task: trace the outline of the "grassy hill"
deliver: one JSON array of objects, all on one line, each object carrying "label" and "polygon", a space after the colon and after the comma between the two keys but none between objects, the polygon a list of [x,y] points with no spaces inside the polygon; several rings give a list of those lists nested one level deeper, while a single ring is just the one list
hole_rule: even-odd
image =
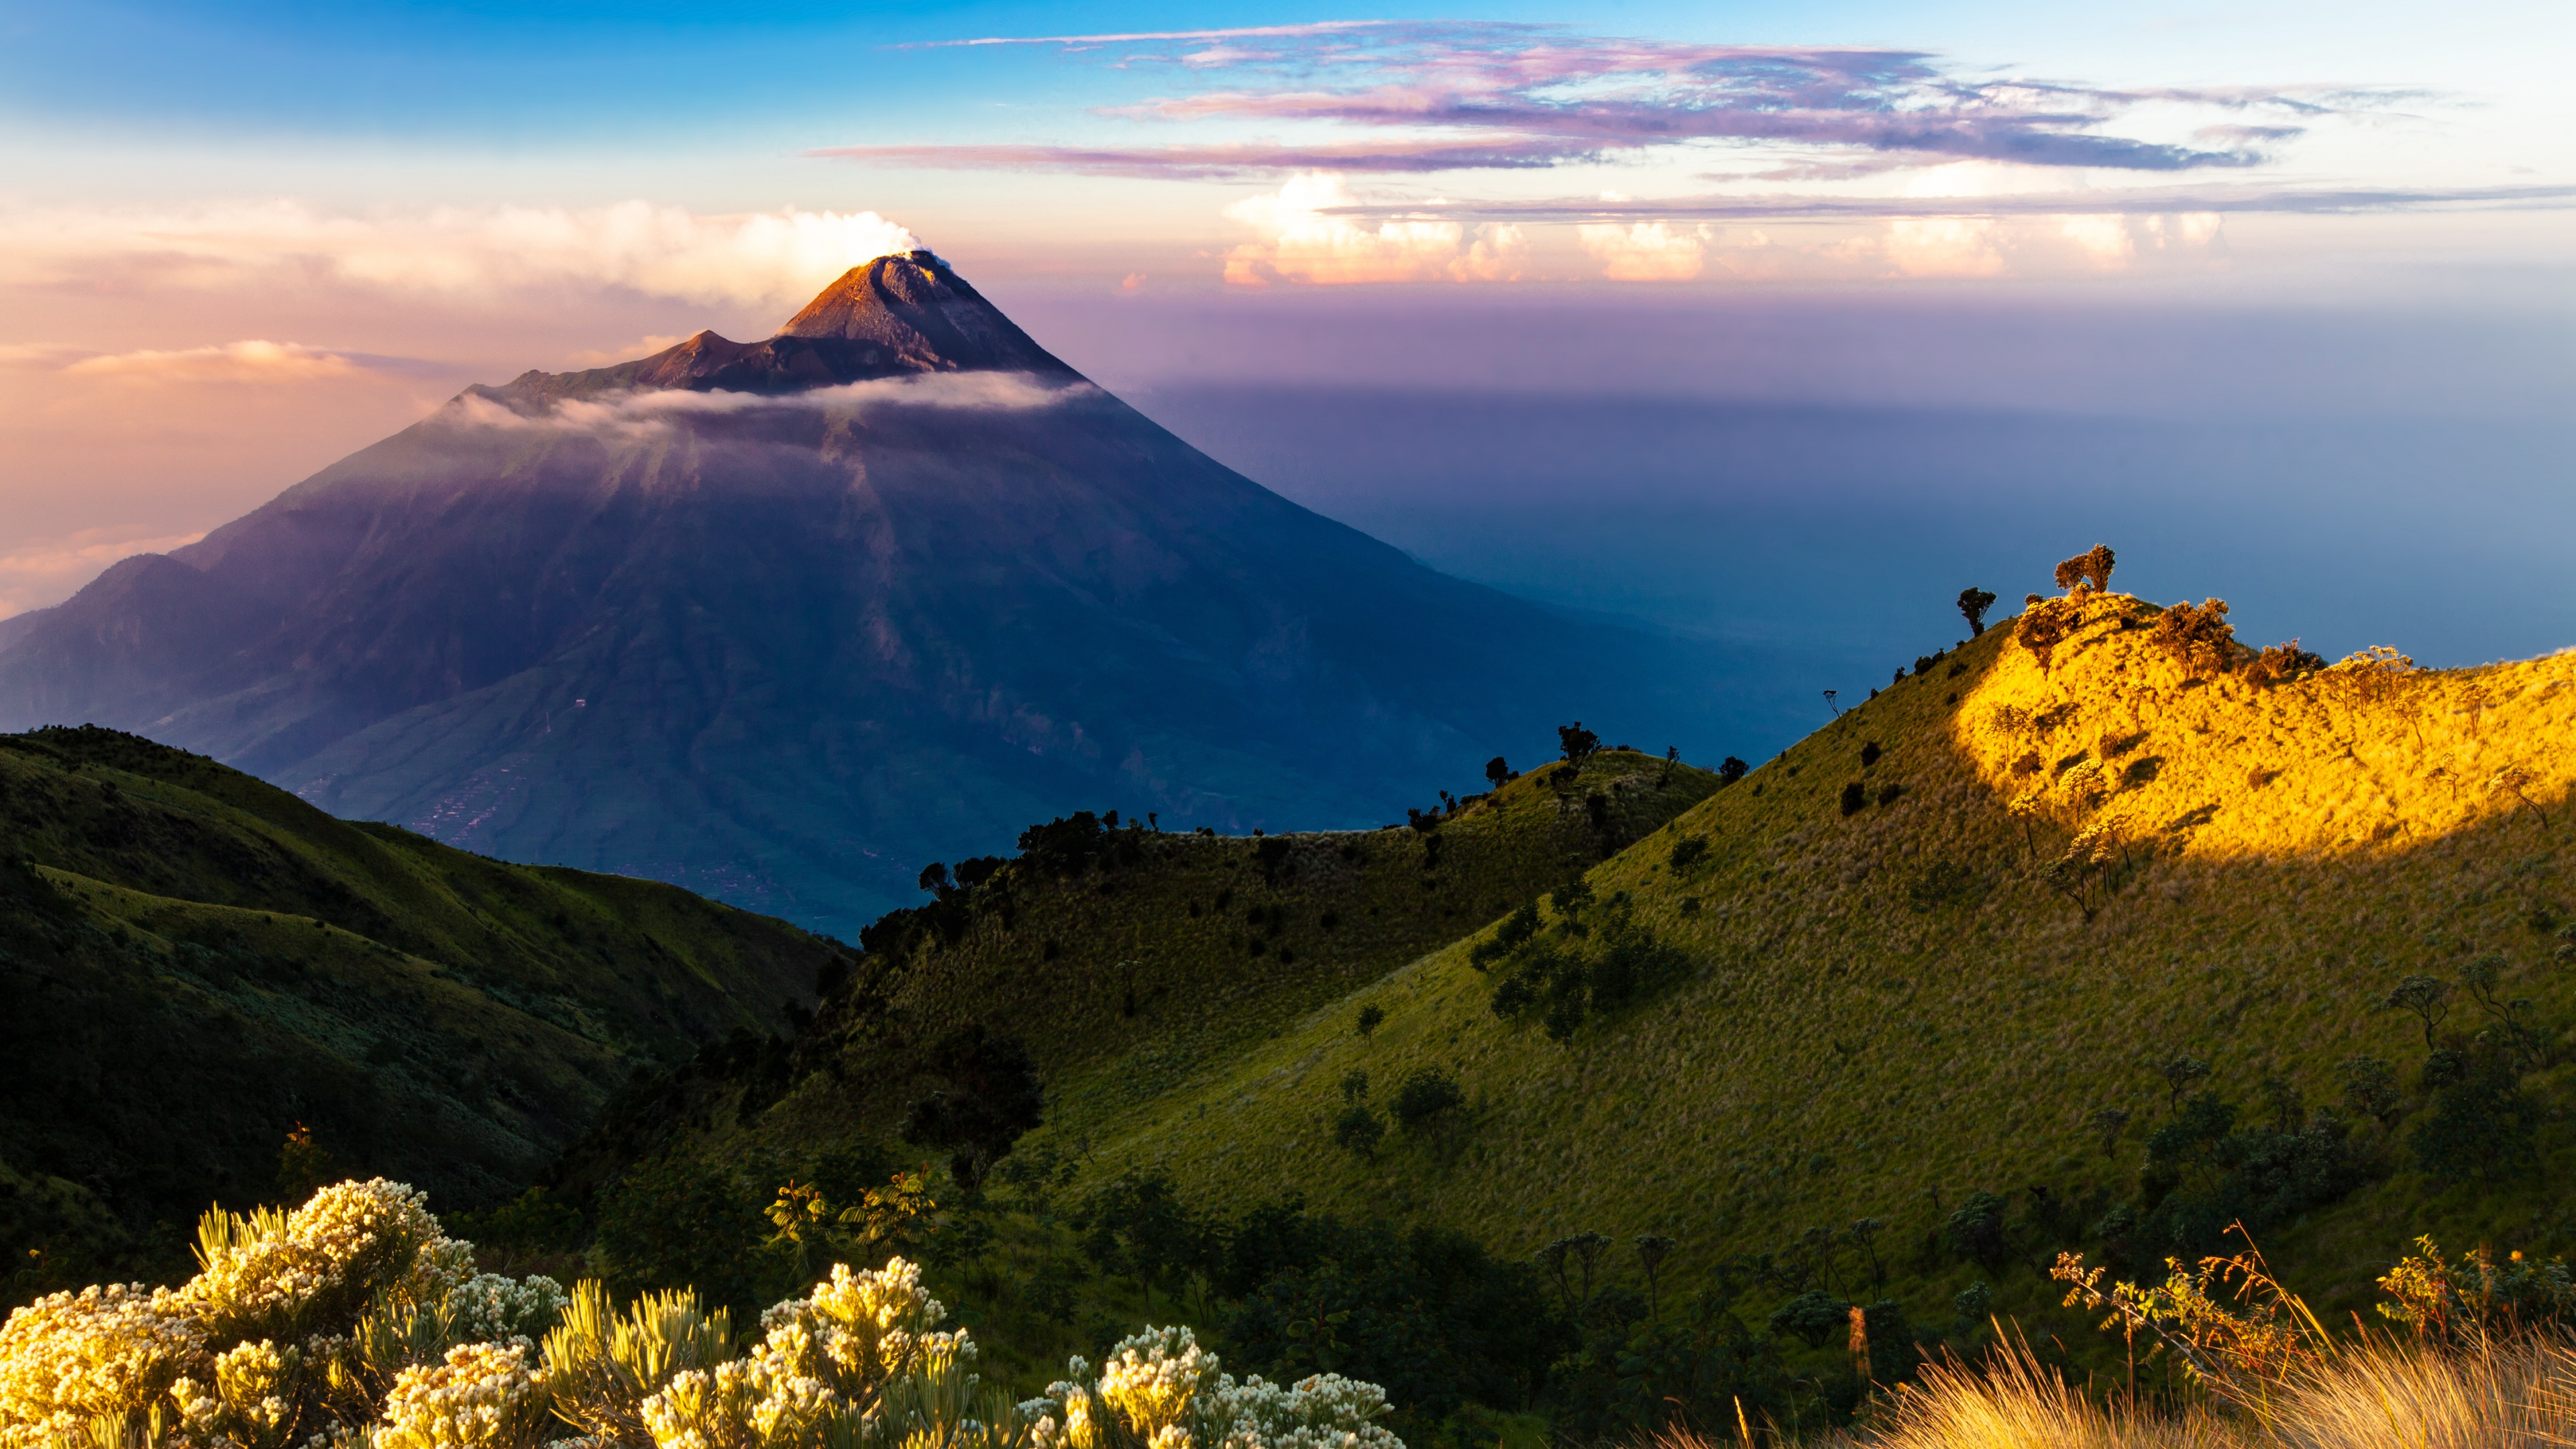
[{"label": "grassy hill", "polygon": [[[1327,1003],[1161,1093],[1098,1143],[1089,1173],[1167,1170],[1197,1204],[1221,1213],[1292,1190],[1333,1211],[1456,1225],[1512,1255],[1583,1230],[1677,1238],[1663,1290],[1711,1282],[1736,1254],[1775,1253],[1858,1299],[1889,1291],[1937,1325],[1960,1289],[1990,1279],[2000,1306],[2045,1329],[2057,1296],[2033,1269],[2061,1246],[2149,1271],[2166,1248],[2112,1214],[2225,1195],[2230,1144],[2206,1134],[2148,1163],[2149,1142],[2202,1092],[2293,1139],[2324,1104],[2352,1127],[2345,1154],[2323,1156],[2349,1186],[2272,1215],[2262,1239],[2325,1306],[2353,1307],[2414,1233],[2560,1252],[2576,1246],[2560,1185],[2576,1170],[2566,1047],[2576,976],[2569,963],[2568,790],[2576,771],[2576,655],[2450,672],[2343,666],[2260,687],[2241,669],[2194,678],[2154,643],[2155,606],[2110,594],[2063,605],[2070,633],[2046,662],[2000,627],[1888,689],[1593,870],[1571,939],[1553,910],[1531,948],[1479,963],[1463,939]],[[1686,963],[1660,996],[1588,1020],[1565,1041],[1493,1011],[1497,985],[1550,943],[1579,957],[1608,932],[1641,929]],[[2421,1171],[2418,1133],[2476,1130],[2470,1089],[2423,1077],[2427,1024],[2383,1003],[2410,973],[2439,978],[2451,993],[2433,1038],[2465,1062],[2510,1057],[2500,1111],[2536,1129],[2537,1160],[2519,1172],[2472,1154],[2446,1174]],[[1350,1072],[1384,1084],[1425,1065],[1453,1072],[1471,1101],[1458,1120],[1359,1157],[1330,1138]],[[2385,1059],[2399,1080],[2384,1124],[2344,1101],[2343,1066],[2357,1055]],[[1964,1260],[1950,1219],[1983,1192],[2002,1200],[1989,1262]],[[2210,1070],[2169,1083],[2160,1068],[2186,1055]],[[1370,1004],[1386,1023],[1364,1038],[1349,1023]],[[1623,1247],[1605,1270],[1645,1286]],[[1863,1217],[1888,1224],[1866,1245],[1846,1232]]]},{"label": "grassy hill", "polygon": [[1540,891],[1569,880],[1717,790],[1717,777],[1704,768],[1605,749],[1579,767],[1556,764],[1424,816],[1418,827],[1252,837],[1166,833],[1079,818],[1031,830],[1020,858],[959,868],[979,881],[870,927],[864,968],[825,999],[790,1060],[775,1059],[767,1087],[718,1076],[699,1095],[732,1096],[733,1110],[655,1104],[566,1176],[594,1182],[688,1121],[707,1122],[700,1145],[719,1159],[800,1150],[891,1131],[902,1109],[938,1083],[922,1076],[925,1049],[970,1021],[1024,1041],[1046,1082],[1051,1128],[1069,1147],[1131,1129],[1136,1115],[1185,1082]]},{"label": "grassy hill", "polygon": [[52,729],[0,738],[0,1238],[34,1285],[158,1262],[180,1249],[175,1231],[216,1198],[235,1205],[278,1195],[281,1145],[300,1121],[340,1169],[414,1180],[451,1207],[482,1205],[524,1183],[587,1123],[636,1066],[670,1064],[731,1033],[770,1034],[841,950],[796,928],[644,881],[488,861],[390,826],[344,823],[240,772],[114,730]]}]

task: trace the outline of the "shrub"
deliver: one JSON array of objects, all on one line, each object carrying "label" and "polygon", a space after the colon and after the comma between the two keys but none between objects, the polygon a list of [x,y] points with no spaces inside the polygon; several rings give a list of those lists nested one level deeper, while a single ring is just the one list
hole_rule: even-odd
[{"label": "shrub", "polygon": [[1741,780],[1750,771],[1746,762],[1737,757],[1729,756],[1722,761],[1717,772],[1721,786],[1731,785]]},{"label": "shrub", "polygon": [[2298,647],[2299,640],[2294,640],[2266,647],[2241,672],[2248,681],[2259,686],[2290,681],[2324,668],[2326,663],[2322,657]]},{"label": "shrub", "polygon": [[1956,607],[1970,625],[1973,636],[1981,636],[1984,629],[1986,612],[1997,602],[1997,596],[1991,592],[1971,586],[1959,594]]},{"label": "shrub", "polygon": [[1335,1145],[1365,1159],[1373,1158],[1375,1148],[1386,1132],[1385,1122],[1364,1102],[1351,1100],[1334,1121],[1332,1139]]},{"label": "shrub", "polygon": [[1865,786],[1860,781],[1853,781],[1846,784],[1841,793],[1840,800],[1840,809],[1842,814],[1847,817],[1859,812],[1867,802]]},{"label": "shrub", "polygon": [[1860,752],[1860,760],[1864,769],[1873,766],[1883,753],[1882,747],[1874,740],[1864,744]]},{"label": "shrub", "polygon": [[2370,1055],[2359,1055],[2346,1060],[2339,1069],[2346,1106],[2358,1115],[2378,1121],[2383,1127],[2392,1124],[2403,1106],[2403,1097],[2393,1066],[2384,1059]]},{"label": "shrub", "polygon": [[1408,1132],[1419,1132],[1437,1124],[1464,1107],[1467,1100],[1463,1091],[1449,1074],[1437,1066],[1424,1066],[1411,1071],[1399,1087],[1391,1105],[1395,1120]]},{"label": "shrub", "polygon": [[2071,623],[2063,602],[2043,600],[2027,608],[2015,623],[2014,637],[2016,642],[2029,651],[2044,672],[2050,668],[2054,649],[2071,634]]},{"label": "shrub", "polygon": [[1484,768],[1484,775],[1492,788],[1498,788],[1516,776],[1502,756],[1498,755],[1487,762]]},{"label": "shrub", "polygon": [[902,1136],[915,1144],[949,1152],[951,1172],[970,1198],[978,1194],[991,1165],[1006,1155],[1020,1138],[1043,1121],[1042,1085],[1026,1047],[1015,1038],[994,1033],[978,1022],[953,1031],[933,1048],[926,1066],[947,1081],[947,1087],[915,1103],[903,1123]]},{"label": "shrub", "polygon": [[1851,1303],[1822,1289],[1810,1289],[1791,1299],[1769,1316],[1768,1325],[1774,1333],[1796,1337],[1806,1342],[1810,1348],[1821,1349],[1830,1338],[1848,1329]]},{"label": "shrub", "polygon": [[2232,626],[2226,621],[2229,608],[2225,601],[2212,598],[2197,606],[2178,602],[2161,613],[2148,642],[2164,651],[2189,677],[2198,678],[2224,671],[2232,661],[2235,646]]},{"label": "shrub", "polygon": [[2535,1137],[2544,1113],[2524,1094],[2509,1059],[2499,1052],[2479,1054],[2441,1088],[2433,1115],[2414,1130],[2413,1143],[2419,1165],[2431,1177],[2454,1182],[2473,1176],[2490,1181],[2527,1175],[2539,1165]]},{"label": "shrub", "polygon": [[1371,1036],[1376,1028],[1383,1023],[1385,1016],[1383,1009],[1373,1004],[1364,1007],[1358,1012],[1355,1021],[1355,1028],[1360,1036],[1365,1039]]},{"label": "shrub", "polygon": [[2072,593],[2078,591],[2080,585],[2085,592],[2107,592],[2115,560],[2114,552],[2105,545],[2097,544],[2086,553],[2063,561],[2056,566],[2055,579],[2058,588]]},{"label": "shrub", "polygon": [[1684,835],[1673,844],[1668,858],[1671,870],[1677,874],[1686,872],[1708,856],[1709,846],[1707,839],[1699,835]]}]

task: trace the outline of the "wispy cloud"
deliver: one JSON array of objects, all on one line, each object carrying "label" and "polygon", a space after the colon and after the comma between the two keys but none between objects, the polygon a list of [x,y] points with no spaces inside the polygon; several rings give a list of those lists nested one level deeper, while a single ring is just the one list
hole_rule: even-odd
[{"label": "wispy cloud", "polygon": [[704,303],[795,304],[850,266],[922,245],[913,233],[873,212],[798,211],[710,216],[632,200],[594,209],[485,208],[337,215],[292,202],[152,211],[118,208],[22,208],[0,211],[0,285],[89,288],[104,280],[137,281],[156,287],[221,287],[258,272],[292,272],[344,284],[431,295],[493,295],[530,287],[591,286]]},{"label": "wispy cloud", "polygon": [[[2133,216],[2236,213],[2339,214],[2452,209],[2564,209],[2576,205],[2576,186],[2400,188],[2204,186],[1933,196],[1820,196],[1796,193],[1714,194],[1658,199],[1584,197],[1448,204],[1444,215],[1529,222],[1844,220],[2122,214]],[[1359,220],[1396,212],[1392,207],[1354,203],[1333,212]]]},{"label": "wispy cloud", "polygon": [[285,383],[362,378],[376,373],[417,371],[418,365],[407,359],[383,358],[256,339],[178,350],[141,350],[83,357],[61,369],[68,376],[140,382]]},{"label": "wispy cloud", "polygon": [[526,411],[471,392],[453,401],[443,413],[447,423],[472,429],[576,432],[637,439],[669,434],[685,419],[805,411],[863,411],[883,407],[1015,412],[1059,406],[1099,394],[1089,383],[1065,384],[1023,373],[973,372],[925,374],[869,380],[784,394],[666,389],[610,393],[596,398],[560,399]]},{"label": "wispy cloud", "polygon": [[[1586,36],[1556,25],[1394,22],[975,40],[958,44],[1038,44],[1082,53],[1123,46],[1118,63],[1239,72],[1250,83],[1110,108],[1105,114],[1161,122],[1308,125],[1361,134],[1362,139],[1088,147],[1054,145],[836,146],[812,154],[913,166],[996,167],[1175,177],[1248,176],[1321,167],[1350,172],[1418,172],[1567,165],[1683,145],[1823,147],[1930,159],[1973,159],[2041,166],[2153,172],[2252,166],[2316,118],[2405,100],[2398,92],[2255,87],[2126,89],[1976,72],[1928,52],[1880,48],[1719,45]],[[2197,110],[2210,120],[2184,141],[2120,133],[2112,127],[2145,111]]]}]

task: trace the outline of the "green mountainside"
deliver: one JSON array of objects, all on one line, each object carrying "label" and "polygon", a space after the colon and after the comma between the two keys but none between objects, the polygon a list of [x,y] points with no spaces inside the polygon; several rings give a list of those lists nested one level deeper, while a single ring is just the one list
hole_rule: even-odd
[{"label": "green mountainside", "polygon": [[284,1170],[382,1173],[424,1185],[449,1207],[475,1207],[513,1192],[581,1130],[636,1067],[669,1064],[732,1032],[764,1037],[785,1025],[839,947],[792,927],[645,881],[491,861],[389,826],[337,821],[284,792],[209,760],[113,731],[83,728],[0,736],[0,1237],[34,1286],[185,1260],[178,1230],[215,1199],[242,1206],[306,1187],[281,1180],[281,1145],[300,1122],[329,1159]]},{"label": "green mountainside", "polygon": [[1020,857],[965,862],[929,905],[891,914],[865,931],[862,969],[828,992],[791,1054],[675,1074],[694,1089],[634,1100],[561,1178],[576,1185],[595,1182],[694,1123],[693,1148],[721,1159],[807,1152],[858,1136],[885,1136],[907,1106],[941,1084],[928,1056],[944,1037],[972,1023],[1023,1041],[1047,1083],[1050,1129],[1069,1144],[1133,1131],[1138,1112],[1305,1016],[1608,857],[1717,790],[1717,776],[1697,767],[1614,748],[1577,766],[1553,765],[1379,831],[1241,837],[1162,832],[1083,814],[1026,832]]},{"label": "green mountainside", "polygon": [[[1211,1321],[1261,1322],[1240,1246],[1277,1227],[1282,1203],[1340,1223],[1457,1231],[1501,1262],[1542,1263],[1589,1348],[1558,1366],[1593,1430],[1623,1421],[1599,1405],[1650,1391],[1618,1363],[1731,1361],[1747,1386],[1845,1374],[1841,1317],[1856,1303],[1898,1344],[1973,1343],[2004,1312],[2061,1356],[2110,1352],[2045,1271],[2061,1250],[2152,1279],[2163,1260],[2242,1247],[2238,1223],[2338,1322],[2419,1234],[2554,1254],[2576,1249],[2576,1220],[2555,1188],[2576,1172],[2576,935],[2565,853],[2576,756],[2576,656],[2431,672],[2385,650],[2338,664],[2235,644],[2222,614],[2079,590],[1938,654],[1738,782],[1616,751],[1530,774],[1460,812],[1375,834],[1225,841],[1106,830],[1069,854],[1033,829],[1018,861],[975,863],[977,884],[873,927],[862,967],[762,1072],[693,1071],[685,1133],[632,1135],[591,1159],[592,1186],[646,1157],[699,1164],[754,1199],[850,1150],[877,1168],[939,1155],[903,1141],[905,1104],[972,1086],[942,1075],[934,1043],[971,1024],[1022,1042],[1045,1081],[1047,1118],[1002,1165],[1017,1223],[950,1292],[1061,1350],[1151,1312],[1149,1276],[1091,1278],[1074,1300],[1030,1288],[1081,1241],[1095,1269],[1120,1260],[1098,1225],[1136,1212],[1138,1183],[1172,1185],[1171,1242],[1234,1243],[1233,1257],[1169,1260]],[[1590,799],[1631,812],[1587,834]]]},{"label": "green mountainside", "polygon": [[[2414,671],[2392,654],[2275,683],[2178,664],[2156,637],[2157,607],[2111,594],[2050,604],[2064,632],[2048,661],[1998,627],[1870,700],[1591,872],[1575,932],[1631,917],[1692,963],[1663,997],[1587,1022],[1566,1041],[1493,1009],[1506,980],[1541,970],[1564,913],[1521,950],[1481,960],[1469,940],[1430,953],[1197,1076],[1100,1144],[1094,1174],[1158,1168],[1218,1213],[1295,1190],[1325,1209],[1455,1225],[1509,1256],[1585,1231],[1673,1237],[1664,1290],[1714,1283],[1752,1254],[1777,1254],[1854,1299],[1895,1294],[1924,1322],[1981,1281],[2028,1324],[2049,1323],[2060,1290],[2031,1269],[2066,1248],[2149,1272],[2167,1252],[2196,1257],[2241,1217],[2280,1263],[2326,1275],[2303,1285],[2320,1307],[2355,1308],[2416,1233],[2563,1253],[2576,1248],[2576,1223],[2559,1188],[2576,1174],[2569,1034],[2576,1007],[2567,799],[2576,768],[2576,654],[2454,672]],[[1335,1147],[1329,1129],[1352,1071],[1386,1083],[1426,1064],[1454,1073],[1470,1103],[1454,1120],[1363,1157]],[[2433,1021],[2389,1002],[2410,976],[2431,982]],[[2355,1058],[2376,1058],[2395,1079],[2355,1088]],[[1372,1004],[1385,1024],[1364,1038],[1349,1023]]]}]

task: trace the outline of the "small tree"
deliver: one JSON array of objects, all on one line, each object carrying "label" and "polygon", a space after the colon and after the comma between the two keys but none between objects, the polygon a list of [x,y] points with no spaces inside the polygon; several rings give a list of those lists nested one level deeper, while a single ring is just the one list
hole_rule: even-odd
[{"label": "small tree", "polygon": [[1364,1039],[1369,1038],[1386,1017],[1382,1008],[1373,1004],[1364,1007],[1357,1013],[1355,1024],[1358,1034]]},{"label": "small tree", "polygon": [[1385,1134],[1386,1128],[1382,1119],[1364,1103],[1355,1101],[1348,1104],[1334,1122],[1333,1140],[1336,1145],[1366,1160],[1373,1160],[1375,1148]]},{"label": "small tree", "polygon": [[1857,813],[1866,805],[1867,797],[1864,785],[1858,781],[1851,781],[1845,786],[1840,796],[1840,809],[1842,814],[1847,817]]},{"label": "small tree", "polygon": [[1421,1133],[1445,1122],[1466,1105],[1465,1093],[1448,1073],[1436,1066],[1423,1066],[1412,1071],[1398,1088],[1391,1105],[1394,1118],[1409,1133]]},{"label": "small tree", "polygon": [[918,877],[918,886],[922,890],[943,898],[952,890],[947,864],[935,861],[924,866]]},{"label": "small tree", "polygon": [[1491,787],[1498,788],[1513,778],[1513,773],[1507,763],[1505,757],[1498,755],[1488,761],[1484,768],[1484,775]]},{"label": "small tree", "polygon": [[2370,1055],[2357,1055],[2344,1062],[2339,1070],[2344,1090],[2344,1102],[2354,1113],[2377,1121],[2384,1127],[2392,1124],[2403,1105],[2403,1096],[2394,1068],[2385,1059]]},{"label": "small tree", "polygon": [[2179,1055],[2160,1066],[2159,1073],[2168,1084],[2171,1094],[2171,1104],[2178,1109],[2186,1092],[2210,1075],[2211,1069],[2207,1063],[2186,1055]]},{"label": "small tree", "polygon": [[1579,720],[1572,724],[1558,727],[1562,755],[1567,762],[1580,766],[1601,748],[1598,734],[1584,728]]},{"label": "small tree", "polygon": [[1703,835],[1683,835],[1673,844],[1668,859],[1670,869],[1677,874],[1686,873],[1709,854],[1708,841]]},{"label": "small tree", "polygon": [[1994,1194],[1980,1191],[1947,1218],[1945,1233],[1952,1251],[1957,1255],[1992,1269],[2007,1252],[2004,1199]]},{"label": "small tree", "polygon": [[1651,1317],[1659,1317],[1659,1297],[1658,1276],[1660,1267],[1677,1244],[1673,1237],[1657,1234],[1644,1234],[1634,1238],[1634,1245],[1643,1271],[1649,1282],[1649,1312]]},{"label": "small tree", "polygon": [[2131,1120],[2131,1111],[2119,1108],[2104,1108],[2093,1113],[2089,1121],[2093,1129],[2100,1134],[2102,1154],[2107,1158],[2113,1154],[2118,1140]]},{"label": "small tree", "polygon": [[1728,756],[1722,762],[1717,772],[1721,786],[1729,786],[1741,780],[1749,771],[1749,766],[1740,758]]},{"label": "small tree", "polygon": [[2383,1001],[2381,1009],[2407,1011],[2420,1017],[2428,1051],[2438,1048],[2436,1032],[2447,1013],[2451,987],[2439,978],[2418,974],[2404,976]]},{"label": "small tree", "polygon": [[2115,560],[2114,552],[2105,545],[2098,544],[2086,553],[2064,561],[2056,566],[2055,580],[2059,589],[2071,592],[2107,592]]},{"label": "small tree", "polygon": [[1957,608],[1971,627],[1972,636],[1981,636],[1984,629],[1986,612],[1997,602],[1997,594],[1973,586],[1962,591],[1957,600]]}]

